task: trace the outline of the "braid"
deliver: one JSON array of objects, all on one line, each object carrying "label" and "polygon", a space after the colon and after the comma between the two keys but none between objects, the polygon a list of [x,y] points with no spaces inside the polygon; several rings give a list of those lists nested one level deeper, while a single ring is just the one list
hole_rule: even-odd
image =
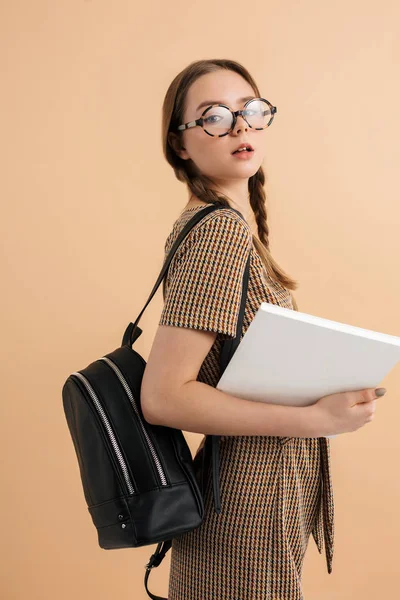
[{"label": "braid", "polygon": [[269,228],[267,223],[266,196],[264,187],[265,181],[265,176],[263,168],[261,166],[256,174],[249,179],[249,184],[250,204],[255,216],[259,238],[266,248],[269,248]]},{"label": "braid", "polygon": [[[248,186],[250,198],[250,204],[255,217],[259,240],[253,233],[253,243],[261,259],[268,274],[273,280],[277,281],[290,290],[297,289],[297,282],[287,275],[273,258],[270,251],[269,236],[269,228],[267,222],[266,197],[265,188],[265,174],[262,165],[254,176],[249,178]],[[292,302],[294,310],[298,310],[298,305],[292,293],[291,294]]]},{"label": "braid", "polygon": [[[267,273],[273,280],[277,281],[287,288],[292,290],[297,288],[297,282],[287,275],[274,259],[271,254],[269,247],[269,229],[267,221],[266,198],[265,190],[264,186],[265,182],[264,168],[260,167],[256,174],[249,178],[248,184],[250,203],[252,209],[255,217],[259,240],[253,233],[253,243],[263,263]],[[229,197],[212,189],[213,183],[207,176],[197,170],[196,165],[190,160],[184,161],[178,158],[178,161],[182,163],[181,167],[176,166],[175,170],[177,177],[180,181],[185,182],[192,195],[205,203],[214,204],[230,207]],[[298,310],[297,304],[292,293],[291,296],[294,309]],[[163,284],[163,296],[165,293],[165,278]]]},{"label": "braid", "polygon": [[227,207],[230,207],[229,198],[223,194],[212,189],[213,182],[205,175],[199,172],[192,175],[190,173],[190,167],[187,172],[185,169],[182,174],[185,181],[192,195],[205,202],[211,204],[220,204]]}]

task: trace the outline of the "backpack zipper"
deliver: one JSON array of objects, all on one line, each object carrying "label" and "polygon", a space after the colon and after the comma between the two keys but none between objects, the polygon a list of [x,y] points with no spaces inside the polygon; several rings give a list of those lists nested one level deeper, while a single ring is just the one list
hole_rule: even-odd
[{"label": "backpack zipper", "polygon": [[133,395],[132,391],[123,375],[117,365],[107,357],[103,357],[99,359],[104,361],[113,369],[120,381],[129,399],[137,417],[142,430],[147,442],[148,447],[150,451],[162,485],[167,487],[168,483],[159,458],[156,452],[153,444],[145,427],[137,406],[137,404]]},{"label": "backpack zipper", "polygon": [[83,383],[95,406],[110,440],[116,457],[121,468],[129,493],[134,495],[135,491],[131,479],[129,475],[127,466],[120,449],[113,430],[101,404],[89,381],[79,372],[75,372],[71,375],[77,376]]}]

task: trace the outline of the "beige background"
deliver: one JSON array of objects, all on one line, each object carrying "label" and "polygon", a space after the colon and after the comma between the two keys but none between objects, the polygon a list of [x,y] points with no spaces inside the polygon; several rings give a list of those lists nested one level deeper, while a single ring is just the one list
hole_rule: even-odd
[{"label": "beige background", "polygon": [[[162,99],[171,80],[188,62],[202,58],[232,58],[243,63],[258,81],[262,94],[279,108],[269,135],[269,147],[265,164],[272,252],[283,267],[301,283],[296,295],[301,311],[400,336],[399,302],[400,210],[399,200],[400,6],[395,0],[322,2],[315,0],[276,2],[264,1],[220,3],[98,1],[3,0],[0,6],[2,91],[1,96],[2,302],[2,490],[1,597],[7,600],[111,600],[119,597],[146,599],[143,583],[144,566],[156,546],[116,551],[101,550],[84,500],[77,463],[62,407],[61,387],[69,374],[120,345],[124,328],[142,309],[161,267],[165,240],[188,195],[163,159],[160,142]],[[400,484],[398,477],[400,368],[395,369],[382,383],[389,390],[370,425],[331,443],[336,509],[335,557],[331,576],[310,538],[303,581],[306,600],[331,600],[395,598],[399,586]],[[144,331],[135,348],[147,359],[162,306],[161,287],[139,323]],[[151,574],[151,591],[166,596],[170,556]],[[193,452],[202,436],[186,434]]]}]

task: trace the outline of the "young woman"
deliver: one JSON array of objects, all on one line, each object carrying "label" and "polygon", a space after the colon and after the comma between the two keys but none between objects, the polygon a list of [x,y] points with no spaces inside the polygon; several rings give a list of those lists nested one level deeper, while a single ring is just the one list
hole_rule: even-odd
[{"label": "young woman", "polygon": [[[250,272],[241,339],[263,301],[298,310],[290,291],[298,286],[279,266],[270,254],[264,185],[265,177],[262,165],[266,150],[268,131],[274,116],[275,108],[243,66],[231,60],[201,60],[191,64],[175,77],[168,90],[163,104],[163,140],[165,156],[179,180],[186,183],[190,196],[189,201],[174,223],[165,245],[166,255],[189,218],[211,203],[219,203],[226,207],[205,216],[190,232],[172,259],[164,286],[164,306],[143,379],[141,394],[144,417],[152,423],[220,437],[220,486],[222,513],[214,511],[212,482],[209,476],[204,492],[205,516],[201,526],[174,539],[171,548],[171,566],[168,599],[176,600],[302,600],[301,580],[303,561],[311,532],[320,554],[325,540],[327,568],[331,574],[334,539],[334,506],[331,480],[329,439],[323,436],[356,429],[372,419],[375,395],[373,390],[327,396],[309,407],[293,407],[248,401],[217,390],[221,344],[224,339],[235,337],[245,265],[250,252]],[[205,437],[197,450],[194,463],[200,467]],[[235,152],[243,144],[250,145],[252,150]],[[243,218],[229,208],[239,210]]]}]

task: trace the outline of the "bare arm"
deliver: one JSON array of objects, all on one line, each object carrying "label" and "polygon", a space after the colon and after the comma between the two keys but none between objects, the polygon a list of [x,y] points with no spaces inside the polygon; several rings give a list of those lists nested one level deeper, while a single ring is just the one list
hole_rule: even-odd
[{"label": "bare arm", "polygon": [[159,325],[147,363],[142,383],[141,394],[141,401],[144,417],[149,423],[177,428],[190,432],[219,435],[254,436],[258,435],[300,437],[317,437],[322,435],[313,406],[297,407],[251,401],[236,397],[196,380],[201,365],[216,337],[216,333],[187,328],[163,326]]}]

